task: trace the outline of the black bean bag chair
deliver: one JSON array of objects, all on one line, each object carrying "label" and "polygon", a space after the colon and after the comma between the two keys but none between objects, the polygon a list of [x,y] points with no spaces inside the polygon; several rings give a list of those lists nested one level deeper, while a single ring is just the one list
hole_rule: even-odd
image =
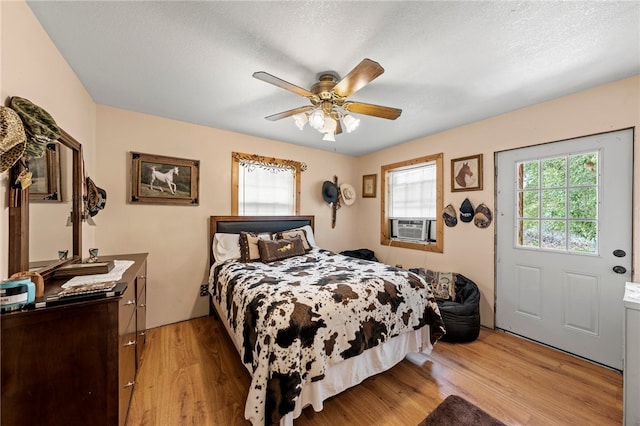
[{"label": "black bean bag chair", "polygon": [[476,284],[471,280],[461,274],[456,274],[455,285],[455,291],[456,295],[455,300],[436,299],[446,330],[446,334],[440,339],[449,342],[470,342],[476,340],[479,334],[480,328],[480,313],[479,309],[480,293]]}]

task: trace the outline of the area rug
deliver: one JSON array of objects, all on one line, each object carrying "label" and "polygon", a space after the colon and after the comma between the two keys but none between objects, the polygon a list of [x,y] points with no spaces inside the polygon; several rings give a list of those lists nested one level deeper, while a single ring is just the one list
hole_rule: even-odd
[{"label": "area rug", "polygon": [[506,426],[505,424],[485,412],[476,406],[461,397],[454,395],[450,395],[417,426]]}]

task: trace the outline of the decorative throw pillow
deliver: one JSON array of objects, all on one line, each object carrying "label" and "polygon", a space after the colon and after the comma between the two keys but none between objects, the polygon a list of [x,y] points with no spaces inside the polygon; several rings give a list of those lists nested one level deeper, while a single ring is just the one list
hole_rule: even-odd
[{"label": "decorative throw pillow", "polygon": [[291,239],[297,237],[301,239],[305,251],[310,251],[312,247],[308,241],[306,231],[303,229],[298,229],[294,230],[284,231],[276,233],[276,240],[281,239]]},{"label": "decorative throw pillow", "polygon": [[239,240],[240,246],[240,261],[247,262],[260,259],[260,255],[258,247],[258,240],[272,240],[272,233],[259,233],[261,234],[250,232],[240,232],[240,236]]},{"label": "decorative throw pillow", "polygon": [[455,278],[456,274],[451,272],[435,272],[427,269],[424,277],[428,285],[430,285],[435,297],[440,299],[455,300],[456,296],[455,289]]},{"label": "decorative throw pillow", "polygon": [[265,263],[305,254],[302,238],[297,237],[290,239],[262,240],[258,240],[258,244],[260,255],[260,259]]},{"label": "decorative throw pillow", "polygon": [[214,258],[217,262],[223,262],[230,259],[240,259],[241,255],[239,242],[240,234],[216,233],[213,239],[212,249]]}]

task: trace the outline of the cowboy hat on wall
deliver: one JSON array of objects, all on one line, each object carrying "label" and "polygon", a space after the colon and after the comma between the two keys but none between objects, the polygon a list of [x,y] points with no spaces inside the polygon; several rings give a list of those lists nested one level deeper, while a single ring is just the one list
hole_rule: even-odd
[{"label": "cowboy hat on wall", "polygon": [[345,184],[340,185],[340,192],[343,202],[348,206],[352,205],[355,202],[356,198],[356,192],[353,186],[345,183]]},{"label": "cowboy hat on wall", "polygon": [[322,188],[322,194],[324,201],[330,204],[337,202],[338,198],[338,189],[337,185],[330,181],[324,181]]}]

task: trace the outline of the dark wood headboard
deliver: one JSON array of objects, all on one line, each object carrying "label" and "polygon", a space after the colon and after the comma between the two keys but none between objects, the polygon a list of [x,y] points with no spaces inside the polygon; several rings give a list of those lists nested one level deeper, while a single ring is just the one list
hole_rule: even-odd
[{"label": "dark wood headboard", "polygon": [[258,232],[276,232],[309,225],[314,229],[314,216],[210,216],[209,239],[209,248],[210,266],[214,262],[212,250],[213,237],[216,232],[227,233],[240,233],[241,231]]}]

